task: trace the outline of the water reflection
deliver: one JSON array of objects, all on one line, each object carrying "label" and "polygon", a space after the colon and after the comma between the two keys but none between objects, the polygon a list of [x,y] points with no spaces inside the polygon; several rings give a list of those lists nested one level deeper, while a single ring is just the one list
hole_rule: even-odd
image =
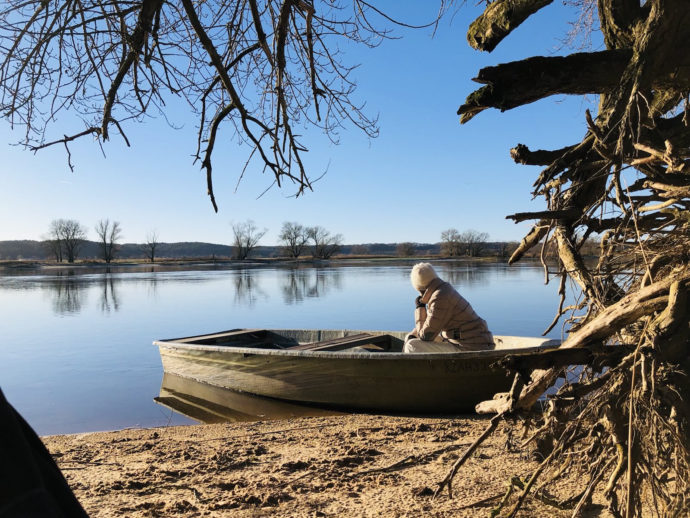
[{"label": "water reflection", "polygon": [[289,403],[263,397],[249,395],[195,381],[165,372],[161,385],[159,396],[154,399],[157,403],[173,410],[185,416],[205,424],[273,419],[283,419],[301,416],[311,416],[340,415],[340,412]]},{"label": "water reflection", "polygon": [[[42,434],[73,433],[130,426],[157,426],[165,424],[161,419],[161,407],[152,401],[161,387],[162,368],[160,357],[150,345],[152,339],[164,336],[181,336],[237,327],[314,328],[349,329],[410,329],[412,289],[408,278],[413,261],[407,262],[333,265],[319,268],[271,265],[262,268],[188,269],[166,270],[160,266],[142,265],[126,271],[114,266],[108,274],[104,268],[43,268],[32,274],[0,276],[0,379],[7,394],[12,396],[18,408]],[[556,286],[543,286],[543,269],[538,265],[524,268],[480,263],[476,268],[486,272],[486,282],[465,295],[497,334],[538,336],[552,319],[558,303]],[[442,277],[449,278],[462,290],[464,281],[481,279],[483,274],[467,275],[467,265],[456,261],[432,260]],[[175,412],[173,423],[188,423]],[[99,347],[93,346],[93,336],[99,337]],[[234,296],[238,303],[228,312]],[[103,401],[108,401],[108,411],[103,411]],[[557,329],[549,337],[560,337]],[[462,270],[453,276],[453,268]]]},{"label": "water reflection", "polygon": [[315,298],[324,296],[332,289],[342,290],[342,275],[341,271],[333,269],[315,268],[297,269],[286,270],[283,277],[281,289],[284,302],[289,305],[302,303],[305,298]]},{"label": "water reflection", "polygon": [[1,287],[5,289],[42,290],[50,299],[53,313],[60,316],[75,315],[85,310],[89,291],[95,291],[100,294],[97,307],[105,314],[121,311],[121,299],[119,292],[122,280],[108,273],[87,278],[72,270],[58,272],[52,277],[37,278],[32,282],[26,282],[22,284],[13,283]]},{"label": "water reflection", "polygon": [[100,308],[103,313],[108,313],[120,311],[120,304],[116,289],[116,284],[120,282],[115,280],[109,273],[105,273],[101,281],[102,290],[101,291]]},{"label": "water reflection", "polygon": [[60,274],[46,283],[50,290],[51,299],[53,312],[58,315],[67,315],[80,313],[86,298],[85,286],[75,277],[73,271],[60,273]]},{"label": "water reflection", "polygon": [[257,275],[256,270],[246,269],[238,272],[233,278],[235,291],[234,300],[235,305],[240,305],[252,307],[256,303],[258,299],[267,299],[269,295],[260,288]]},{"label": "water reflection", "polygon": [[[457,262],[453,261],[441,262],[430,261],[438,275],[445,281],[457,288],[462,287],[473,287],[482,285],[491,277],[501,270],[485,263],[469,262]],[[408,281],[413,264],[408,267],[399,268],[400,275]]]},{"label": "water reflection", "polygon": [[146,291],[147,297],[153,301],[156,301],[158,297],[158,288],[159,278],[156,274],[155,267],[152,266],[147,272],[151,274],[145,278]]},{"label": "water reflection", "polygon": [[494,273],[493,269],[485,268],[478,268],[477,265],[464,263],[460,268],[454,265],[442,266],[438,274],[447,282],[456,287],[463,286],[468,287],[481,285],[486,282],[487,278]]}]

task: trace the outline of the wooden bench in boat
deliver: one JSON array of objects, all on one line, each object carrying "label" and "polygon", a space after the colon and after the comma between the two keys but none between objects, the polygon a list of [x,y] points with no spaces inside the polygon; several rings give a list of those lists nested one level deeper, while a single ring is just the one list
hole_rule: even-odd
[{"label": "wooden bench in boat", "polygon": [[207,345],[222,344],[234,341],[243,341],[258,342],[265,341],[270,333],[264,329],[238,329],[212,334],[189,337],[175,340],[175,342],[201,344]]},{"label": "wooden bench in boat", "polygon": [[373,351],[383,351],[391,349],[390,335],[376,335],[368,333],[360,333],[338,338],[315,342],[293,345],[283,337],[265,329],[237,329],[214,334],[183,338],[175,340],[184,343],[191,343],[203,345],[245,346],[254,348],[269,349],[276,348],[280,349],[312,351],[339,351],[356,347],[364,347]]},{"label": "wooden bench in boat", "polygon": [[207,335],[196,336],[175,340],[182,343],[190,343],[198,345],[243,346],[262,349],[282,349],[296,343],[294,340],[290,341],[270,331],[263,329],[238,329]]},{"label": "wooden bench in boat", "polygon": [[291,346],[286,348],[290,350],[329,351],[338,351],[355,347],[366,347],[375,350],[387,350],[390,346],[390,337],[387,335],[374,335],[367,333],[360,333],[352,335],[334,339]]}]

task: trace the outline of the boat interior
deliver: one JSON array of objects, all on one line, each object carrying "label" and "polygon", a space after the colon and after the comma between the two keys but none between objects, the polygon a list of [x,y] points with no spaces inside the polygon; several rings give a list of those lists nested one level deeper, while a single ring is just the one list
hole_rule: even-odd
[{"label": "boat interior", "polygon": [[281,331],[258,329],[236,329],[218,333],[171,340],[168,342],[230,347],[249,347],[263,349],[270,349],[304,351],[402,352],[403,337],[404,333],[377,333],[354,331],[315,330],[289,330]]},{"label": "boat interior", "polygon": [[[326,330],[307,330],[303,329],[281,330],[251,329],[234,329],[217,333],[157,341],[156,344],[170,344],[204,346],[238,347],[259,349],[301,351],[369,352],[401,353],[407,332],[395,331]],[[508,336],[494,336],[495,350],[513,350],[517,349],[528,350],[558,348],[561,340],[540,337]]]}]

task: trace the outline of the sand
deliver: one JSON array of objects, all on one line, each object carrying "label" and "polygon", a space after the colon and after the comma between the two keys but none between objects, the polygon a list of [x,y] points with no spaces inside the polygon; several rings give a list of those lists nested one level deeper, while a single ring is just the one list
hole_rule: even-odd
[{"label": "sand", "polygon": [[[323,517],[332,516],[486,516],[501,499],[511,476],[526,476],[538,465],[528,452],[517,453],[506,448],[506,433],[496,432],[461,469],[453,483],[453,499],[446,493],[432,499],[434,489],[458,456],[482,433],[489,421],[483,418],[419,418],[363,415],[322,416],[282,420],[130,430],[42,437],[86,511],[93,517],[214,516],[250,517],[269,516]],[[569,512],[560,511],[531,498],[519,516],[570,516]],[[598,507],[589,511],[586,516],[605,516]]]}]

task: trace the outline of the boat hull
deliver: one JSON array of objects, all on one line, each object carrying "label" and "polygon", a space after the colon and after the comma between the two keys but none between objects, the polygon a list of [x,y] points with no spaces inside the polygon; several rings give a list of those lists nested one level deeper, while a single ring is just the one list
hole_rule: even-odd
[{"label": "boat hull", "polygon": [[157,342],[165,372],[207,383],[219,387],[290,401],[332,408],[401,413],[452,413],[473,412],[476,404],[492,397],[495,393],[508,390],[511,381],[506,371],[495,366],[495,362],[509,351],[514,354],[528,354],[549,345],[543,340],[542,346],[475,352],[431,354],[406,354],[395,352],[325,352],[274,350],[266,350],[249,347],[230,347],[161,341]]}]

